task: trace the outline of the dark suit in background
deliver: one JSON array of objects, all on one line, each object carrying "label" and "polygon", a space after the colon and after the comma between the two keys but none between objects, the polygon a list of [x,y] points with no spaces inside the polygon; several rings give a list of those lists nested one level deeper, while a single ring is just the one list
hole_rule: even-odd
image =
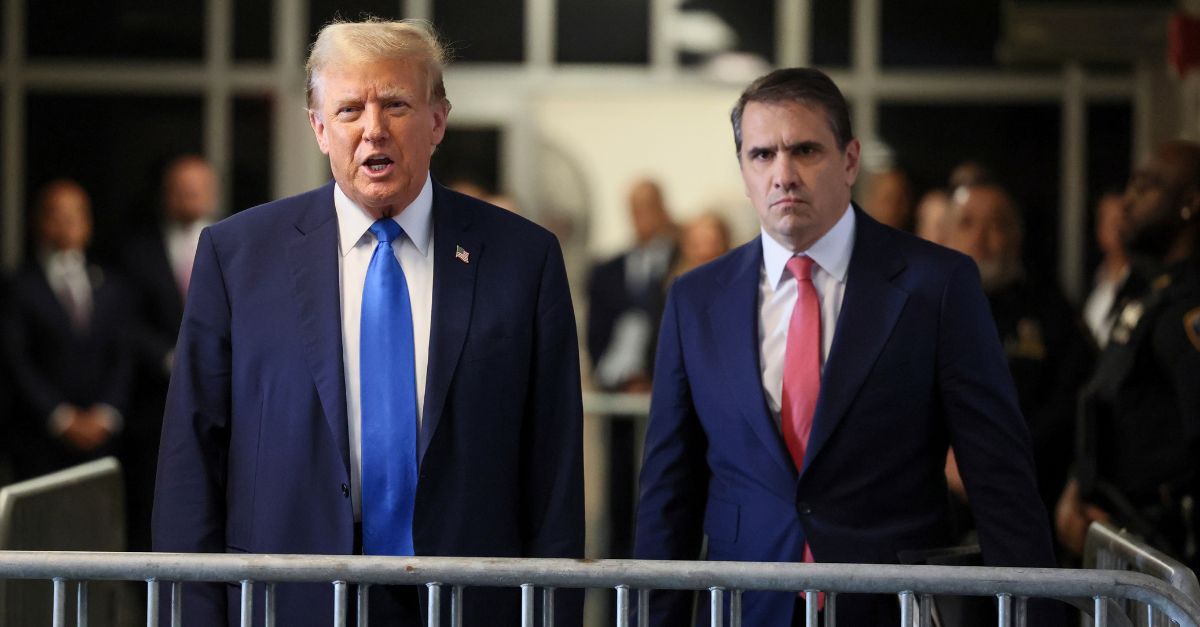
[{"label": "dark suit in background", "polygon": [[31,261],[13,277],[3,316],[3,346],[5,366],[10,378],[16,415],[10,425],[13,435],[12,450],[15,472],[18,478],[33,477],[116,452],[112,441],[93,451],[80,451],[50,432],[49,417],[61,403],[83,408],[103,403],[123,412],[128,398],[131,369],[126,333],[131,315],[128,292],[118,281],[95,266],[88,266],[92,295],[92,308],[86,328],[76,328],[64,307],[49,285],[42,264]]}]

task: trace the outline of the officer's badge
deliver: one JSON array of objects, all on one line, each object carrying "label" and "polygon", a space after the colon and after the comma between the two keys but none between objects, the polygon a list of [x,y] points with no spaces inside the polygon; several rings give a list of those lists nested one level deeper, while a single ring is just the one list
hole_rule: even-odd
[{"label": "officer's badge", "polygon": [[1040,324],[1035,318],[1024,318],[1018,321],[1016,338],[1007,338],[1004,344],[1007,357],[1034,360],[1044,360],[1046,353],[1046,349]]},{"label": "officer's badge", "polygon": [[1200,306],[1187,312],[1183,317],[1183,321],[1186,333],[1193,346],[1200,351]]},{"label": "officer's badge", "polygon": [[1122,309],[1114,324],[1111,335],[1111,339],[1119,344],[1124,344],[1128,342],[1132,334],[1144,312],[1144,305],[1139,301],[1131,301]]}]

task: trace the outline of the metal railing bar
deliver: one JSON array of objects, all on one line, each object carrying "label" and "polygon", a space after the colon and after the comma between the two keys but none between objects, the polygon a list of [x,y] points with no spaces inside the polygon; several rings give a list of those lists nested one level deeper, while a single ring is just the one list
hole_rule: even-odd
[{"label": "metal railing bar", "polygon": [[265,584],[264,593],[264,627],[276,627],[276,584],[272,582]]},{"label": "metal railing bar", "polygon": [[1021,596],[1015,599],[1014,612],[1013,618],[1015,627],[1026,627],[1028,616],[1028,597],[1024,596]]},{"label": "metal railing bar", "polygon": [[253,581],[245,578],[241,583],[240,616],[240,621],[241,627],[252,627],[253,623]]},{"label": "metal railing bar", "polygon": [[348,585],[344,580],[333,581],[334,595],[334,610],[333,623],[335,627],[346,627],[347,623]]},{"label": "metal railing bar", "polygon": [[918,602],[918,612],[917,623],[919,627],[932,627],[932,612],[933,596],[930,594],[920,594]]},{"label": "metal railing bar", "polygon": [[555,624],[555,587],[545,587],[543,590],[543,604],[542,627],[553,627]]},{"label": "metal railing bar", "polygon": [[805,621],[806,627],[818,627],[819,598],[819,592],[815,590],[810,589],[805,591]]},{"label": "metal railing bar", "polygon": [[88,581],[77,581],[76,616],[76,627],[87,627],[88,623],[88,612],[89,608],[88,595]]},{"label": "metal railing bar", "polygon": [[1105,597],[1097,595],[1094,599],[1094,609],[1093,618],[1095,627],[1107,627],[1107,614],[1108,608]]},{"label": "metal railing bar", "polygon": [[147,612],[146,623],[148,627],[157,627],[158,623],[160,586],[157,579],[151,578],[147,580],[147,589],[146,612]]},{"label": "metal railing bar", "polygon": [[616,593],[616,614],[615,619],[616,627],[629,627],[630,622],[629,619],[629,594],[630,588],[626,585],[619,585],[615,587]]},{"label": "metal railing bar", "polygon": [[171,614],[170,623],[171,627],[181,627],[182,623],[182,603],[183,599],[182,582],[174,581],[171,585]]},{"label": "metal railing bar", "polygon": [[524,582],[521,586],[521,621],[522,627],[534,627],[534,586]]},{"label": "metal railing bar", "polygon": [[914,593],[911,591],[903,591],[898,594],[900,606],[900,623],[901,627],[912,627],[915,618],[913,609],[914,605]]},{"label": "metal railing bar", "polygon": [[452,588],[451,595],[451,623],[452,627],[462,627],[463,621],[463,599],[464,589],[462,585],[457,585]]},{"label": "metal railing bar", "polygon": [[428,627],[440,627],[441,621],[441,584],[436,582],[431,582],[426,584],[428,593],[427,623]]},{"label": "metal railing bar", "polygon": [[998,623],[999,627],[1011,627],[1012,621],[1012,594],[1001,593],[996,595],[998,603]]},{"label": "metal railing bar", "polygon": [[651,590],[647,588],[642,588],[638,590],[638,627],[649,627],[649,598]]},{"label": "metal railing bar", "polygon": [[824,623],[825,627],[836,627],[836,610],[837,592],[828,591],[830,592],[826,592],[826,597],[824,615]]},{"label": "metal railing bar", "polygon": [[62,578],[53,578],[52,619],[52,625],[55,627],[66,627],[66,580]]},{"label": "metal railing bar", "polygon": [[730,627],[742,627],[742,590],[736,589],[731,592],[730,601]]},{"label": "metal railing bar", "polygon": [[710,627],[722,627],[724,615],[723,608],[724,589],[720,587],[710,587]]},{"label": "metal railing bar", "polygon": [[369,620],[369,604],[370,584],[359,583],[357,586],[356,603],[356,621],[357,627],[367,627]]}]

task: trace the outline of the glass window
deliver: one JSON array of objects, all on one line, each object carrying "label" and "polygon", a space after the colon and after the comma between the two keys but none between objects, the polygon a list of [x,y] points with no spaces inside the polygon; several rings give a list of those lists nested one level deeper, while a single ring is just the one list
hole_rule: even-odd
[{"label": "glass window", "polygon": [[[202,101],[200,97],[128,96],[88,96],[32,93],[27,98],[26,186],[27,210],[40,187],[52,179],[68,177],[79,182],[90,193],[95,217],[94,246],[102,256],[115,250],[130,229],[157,220],[159,179],[163,164],[177,154],[201,152],[202,146]],[[64,149],[75,158],[64,158]]]},{"label": "glass window", "polygon": [[201,59],[204,51],[204,0],[176,0],[169,2],[154,0],[114,0],[110,2],[97,2],[86,0],[56,0],[51,2],[26,2],[28,50],[30,57],[70,57],[92,59],[102,58]]},{"label": "glass window", "polygon": [[433,20],[439,31],[452,50],[452,60],[456,62],[520,62],[524,60],[525,35],[524,30],[524,0],[490,0],[484,5],[475,0],[433,0]]},{"label": "glass window", "polygon": [[990,66],[996,64],[995,49],[1000,37],[1001,0],[973,0],[969,2],[958,0],[908,0],[904,2],[881,2],[881,45],[882,65],[886,67],[917,67]]},{"label": "glass window", "polygon": [[272,20],[272,3],[268,2],[244,0],[234,0],[234,60],[266,61],[272,58],[273,35]]},{"label": "glass window", "polygon": [[1034,104],[961,104],[920,103],[916,104],[883,104],[878,112],[880,137],[893,151],[897,165],[910,172],[919,196],[925,189],[945,185],[951,170],[962,161],[976,161],[990,168],[998,180],[1007,187],[1022,208],[1026,227],[1025,258],[1029,268],[1047,268],[1052,273],[1057,266],[1060,163],[1060,107],[1058,103]]},{"label": "glass window", "polygon": [[229,175],[232,179],[229,188],[231,192],[229,214],[272,200],[272,161],[273,99],[265,97],[236,97],[233,104],[233,159]]},{"label": "glass window", "polygon": [[723,52],[750,53],[769,65],[775,58],[775,0],[684,0],[676,17],[679,21],[677,31],[684,38],[679,43],[680,63],[686,66],[702,64]]},{"label": "glass window", "polygon": [[448,128],[444,139],[435,152],[431,164],[431,173],[440,183],[456,188],[468,183],[490,195],[502,192],[500,184],[499,159],[501,131],[498,127],[458,127],[453,125]]},{"label": "glass window", "polygon": [[851,65],[851,41],[852,37],[851,10],[852,3],[841,0],[811,0],[812,36],[811,59],[813,64],[818,66],[845,67]]},{"label": "glass window", "polygon": [[1121,193],[1131,172],[1132,146],[1132,109],[1129,103],[1091,104],[1087,109],[1087,184],[1088,188],[1086,198],[1088,212],[1087,267],[1090,271],[1100,262],[1100,254],[1094,238],[1095,208],[1100,197],[1107,192]]},{"label": "glass window", "polygon": [[649,60],[649,0],[558,0],[556,7],[556,60],[561,63],[647,64]]}]

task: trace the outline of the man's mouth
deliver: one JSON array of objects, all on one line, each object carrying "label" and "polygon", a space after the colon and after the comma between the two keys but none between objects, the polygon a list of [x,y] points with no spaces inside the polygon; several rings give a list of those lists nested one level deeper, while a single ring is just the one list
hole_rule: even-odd
[{"label": "man's mouth", "polygon": [[393,160],[385,156],[374,156],[364,160],[364,166],[372,172],[382,172],[387,169],[387,167],[393,163]]}]

